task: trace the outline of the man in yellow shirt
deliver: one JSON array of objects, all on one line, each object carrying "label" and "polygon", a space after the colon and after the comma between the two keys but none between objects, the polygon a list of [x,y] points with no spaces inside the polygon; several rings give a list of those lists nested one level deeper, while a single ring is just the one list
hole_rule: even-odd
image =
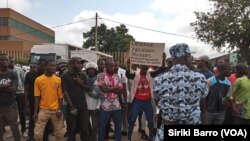
[{"label": "man in yellow shirt", "polygon": [[46,61],[45,66],[45,74],[42,75],[37,78],[36,78],[34,86],[35,105],[34,120],[36,121],[35,126],[34,133],[34,137],[36,141],[42,141],[43,139],[43,135],[44,129],[49,119],[50,120],[51,120],[54,129],[53,129],[56,140],[57,141],[62,141],[63,139],[63,119],[61,111],[61,108],[63,97],[61,86],[61,80],[59,76],[54,75],[56,68],[56,63],[53,61],[48,60],[50,61]]}]

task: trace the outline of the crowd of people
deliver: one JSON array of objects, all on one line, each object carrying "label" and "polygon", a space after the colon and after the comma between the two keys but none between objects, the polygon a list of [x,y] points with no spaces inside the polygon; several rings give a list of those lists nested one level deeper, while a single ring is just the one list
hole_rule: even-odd
[{"label": "crowd of people", "polygon": [[[106,141],[110,139],[117,141],[121,141],[123,136],[127,136],[128,141],[132,140],[135,124],[139,125],[138,131],[140,132],[142,139],[153,141],[164,141],[164,125],[176,125],[187,124],[198,125],[202,124],[206,125],[219,124],[250,124],[250,70],[246,63],[241,61],[234,67],[223,60],[219,60],[215,66],[211,68],[208,56],[200,56],[195,65],[188,45],[184,43],[180,43],[170,47],[169,51],[172,58],[167,59],[164,52],[162,56],[162,67],[133,64],[132,65],[129,58],[126,62],[126,68],[123,69],[119,67],[119,62],[109,59],[99,59],[97,63],[93,62],[87,62],[78,57],[73,57],[68,60],[60,59],[56,61],[43,59],[39,59],[37,64],[31,66],[30,72],[26,73],[19,67],[15,66],[15,59],[5,54],[0,54],[0,141],[4,139],[5,126],[9,125],[13,133],[14,141],[20,141],[22,136],[27,138],[27,141],[48,141],[48,137],[51,132],[57,141],[62,141],[65,136],[68,141],[76,141],[76,133],[80,133],[80,141]],[[28,135],[26,132],[26,120],[29,120],[28,129]],[[19,128],[18,118],[21,126],[21,132]],[[62,129],[66,126],[66,132]],[[144,130],[147,125],[148,130]],[[109,134],[113,131],[113,135]]]}]

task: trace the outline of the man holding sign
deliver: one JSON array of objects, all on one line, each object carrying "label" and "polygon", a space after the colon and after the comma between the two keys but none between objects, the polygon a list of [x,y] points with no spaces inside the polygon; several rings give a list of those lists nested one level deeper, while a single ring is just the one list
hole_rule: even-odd
[{"label": "man holding sign", "polygon": [[140,72],[132,73],[131,74],[129,70],[130,66],[130,62],[128,59],[127,64],[126,78],[134,80],[132,82],[132,86],[130,90],[130,94],[128,100],[129,103],[131,103],[129,120],[128,121],[129,125],[128,136],[128,140],[130,141],[131,139],[132,134],[134,126],[136,119],[139,114],[139,113],[142,109],[145,112],[147,121],[148,121],[149,133],[149,141],[153,141],[153,132],[154,128],[153,123],[153,109],[151,101],[153,98],[153,92],[152,94],[153,86],[153,79],[150,75],[148,71],[149,66],[142,65],[140,68]]},{"label": "man holding sign", "polygon": [[[129,95],[128,101],[132,103],[130,108],[131,110],[130,114],[129,121],[128,140],[131,140],[131,138],[135,122],[138,115],[141,110],[145,111],[147,122],[148,120],[149,134],[149,140],[152,141],[153,139],[154,127],[153,120],[154,112],[152,104],[152,100],[154,99],[153,94],[153,81],[154,81],[150,74],[148,70],[150,65],[151,66],[160,66],[162,63],[162,54],[164,51],[164,44],[157,43],[135,42],[131,42],[130,51],[130,58],[127,62],[127,66],[126,77],[133,80],[132,85],[130,92],[130,97]],[[140,72],[130,74],[130,59],[133,64],[139,64],[140,66]]]}]

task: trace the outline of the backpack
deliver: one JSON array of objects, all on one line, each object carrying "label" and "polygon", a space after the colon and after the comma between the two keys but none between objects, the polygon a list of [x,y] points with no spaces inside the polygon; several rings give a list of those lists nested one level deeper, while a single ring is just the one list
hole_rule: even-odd
[{"label": "backpack", "polygon": [[215,77],[216,81],[216,83],[210,87],[209,93],[208,94],[206,98],[206,110],[209,112],[213,113],[217,113],[224,112],[226,108],[227,100],[227,94],[229,90],[230,87],[231,86],[223,83],[219,83],[219,81],[217,77]]}]

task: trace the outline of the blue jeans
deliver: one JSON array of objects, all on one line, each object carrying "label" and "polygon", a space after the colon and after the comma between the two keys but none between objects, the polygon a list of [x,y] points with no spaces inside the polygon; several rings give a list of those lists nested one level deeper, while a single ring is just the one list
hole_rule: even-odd
[{"label": "blue jeans", "polygon": [[109,123],[109,119],[112,118],[114,122],[115,126],[115,141],[121,141],[121,127],[122,123],[121,116],[121,110],[109,111],[104,111],[101,107],[100,110],[100,115],[99,126],[99,130],[98,141],[104,141],[106,127]]},{"label": "blue jeans", "polygon": [[153,122],[153,109],[151,101],[151,99],[146,101],[138,100],[134,99],[132,103],[131,110],[131,114],[129,120],[129,125],[128,136],[128,140],[131,140],[131,138],[135,122],[137,117],[141,110],[143,110],[145,112],[147,121],[148,121],[149,135],[149,139],[150,141],[153,140],[153,133],[154,129]]}]

